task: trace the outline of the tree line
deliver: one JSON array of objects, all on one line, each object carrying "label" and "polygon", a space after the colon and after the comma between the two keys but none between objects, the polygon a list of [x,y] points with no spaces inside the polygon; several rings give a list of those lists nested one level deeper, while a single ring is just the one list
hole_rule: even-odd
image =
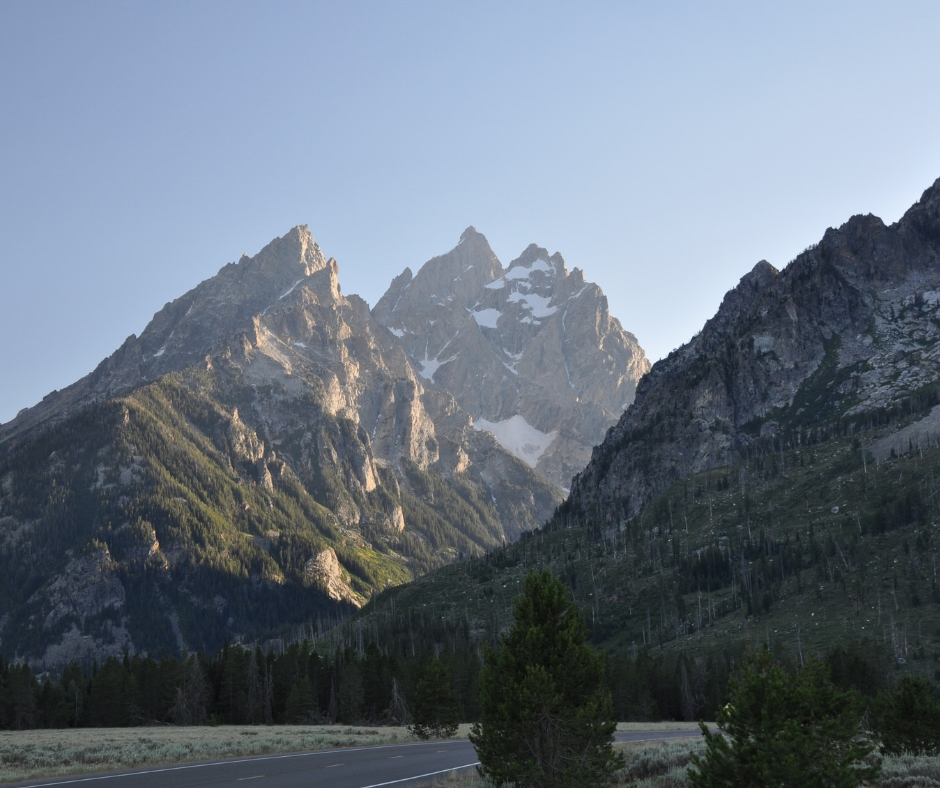
[{"label": "tree line", "polygon": [[[480,717],[479,693],[484,651],[451,638],[448,650],[432,638],[422,636],[401,643],[398,649],[379,648],[375,643],[343,646],[324,641],[300,641],[278,651],[227,644],[216,654],[163,655],[160,659],[140,654],[111,657],[89,666],[71,663],[57,676],[33,673],[28,665],[0,662],[0,729],[132,726],[150,724],[410,724],[418,701],[419,687],[434,660],[446,677],[460,720],[475,721]],[[604,683],[610,691],[614,718],[624,720],[714,719],[728,699],[729,679],[745,657],[745,647],[738,643],[700,654],[662,652],[652,648],[606,654],[603,661]],[[886,648],[868,641],[855,641],[832,648],[822,661],[837,687],[871,697],[890,688],[893,680],[893,661]],[[782,664],[790,664],[785,653],[777,655]]]}]

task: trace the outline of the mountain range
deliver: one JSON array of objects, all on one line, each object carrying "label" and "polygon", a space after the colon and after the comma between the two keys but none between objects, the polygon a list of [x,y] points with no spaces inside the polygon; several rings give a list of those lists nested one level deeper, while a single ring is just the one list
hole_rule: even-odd
[{"label": "mountain range", "polygon": [[562,489],[631,397],[648,364],[636,341],[609,314],[605,296],[576,269],[569,275],[561,258],[532,245],[505,271],[482,235],[469,228],[454,250],[398,277],[373,311],[359,296],[342,294],[336,261],[325,257],[307,227],[296,227],[252,257],[244,257],[161,309],[139,336],[131,336],[90,374],[0,426],[0,561],[7,579],[0,589],[0,648],[7,659],[25,658],[48,667],[125,651],[176,652],[291,633],[336,622],[381,590],[463,557],[481,554],[542,524],[562,501]]},{"label": "mountain range", "polygon": [[693,716],[719,675],[726,675],[750,644],[763,643],[794,663],[839,652],[843,671],[857,670],[867,658],[940,680],[940,583],[937,566],[940,499],[940,179],[894,225],[872,215],[856,216],[826,233],[780,271],[762,260],[725,296],[716,313],[690,341],[654,365],[637,386],[636,397],[573,480],[568,498],[540,530],[478,558],[444,567],[415,582],[380,594],[349,626],[371,630],[384,649],[396,650],[411,637],[412,620],[400,611],[419,611],[443,633],[438,648],[458,637],[468,646],[497,642],[512,620],[512,604],[527,570],[544,567],[565,580],[591,626],[594,642],[639,665],[660,664],[676,681]]},{"label": "mountain range", "polygon": [[0,426],[0,547],[3,656],[49,665],[126,650],[174,651],[330,629],[351,613],[387,648],[403,646],[419,619],[441,643],[495,640],[508,623],[512,599],[525,571],[539,565],[564,578],[590,621],[595,641],[611,648],[689,654],[689,707],[716,660],[728,665],[754,636],[801,659],[804,649],[828,649],[853,637],[892,651],[899,665],[939,654],[936,528],[940,507],[940,180],[892,226],[871,215],[851,217],[780,270],[761,260],[728,294],[699,334],[650,368],[635,339],[610,315],[601,289],[535,244],[504,268],[481,235],[469,227],[453,250],[397,277],[374,308],[340,291],[337,268],[301,226],[169,304],[90,375]]}]

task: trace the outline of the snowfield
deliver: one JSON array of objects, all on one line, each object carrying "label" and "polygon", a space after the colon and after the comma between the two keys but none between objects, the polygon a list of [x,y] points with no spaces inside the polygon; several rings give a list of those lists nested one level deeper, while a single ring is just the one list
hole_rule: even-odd
[{"label": "snowfield", "polygon": [[475,429],[489,431],[505,449],[534,468],[540,458],[558,435],[558,431],[554,430],[548,433],[544,433],[532,426],[520,415],[516,415],[508,419],[498,422],[492,422],[485,419],[475,419],[473,425]]},{"label": "snowfield", "polygon": [[479,326],[490,328],[496,328],[497,319],[502,315],[500,311],[496,309],[484,309],[470,313]]}]

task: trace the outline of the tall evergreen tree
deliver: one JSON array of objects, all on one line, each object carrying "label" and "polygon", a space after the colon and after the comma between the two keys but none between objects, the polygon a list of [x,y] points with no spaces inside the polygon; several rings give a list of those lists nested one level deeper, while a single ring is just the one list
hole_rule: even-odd
[{"label": "tall evergreen tree", "polygon": [[421,739],[437,738],[449,738],[455,736],[459,723],[459,701],[453,689],[451,673],[439,658],[435,657],[430,662],[422,678],[418,683],[413,724],[410,729]]},{"label": "tall evergreen tree", "polygon": [[586,643],[586,626],[566,587],[547,572],[533,572],[526,576],[523,594],[514,603],[514,623],[497,652],[487,651],[480,681],[481,720],[473,726],[470,736],[481,762],[480,773],[498,786],[511,783],[521,788],[557,788],[608,783],[623,758],[612,750],[614,723],[611,696],[603,682],[604,662]]}]

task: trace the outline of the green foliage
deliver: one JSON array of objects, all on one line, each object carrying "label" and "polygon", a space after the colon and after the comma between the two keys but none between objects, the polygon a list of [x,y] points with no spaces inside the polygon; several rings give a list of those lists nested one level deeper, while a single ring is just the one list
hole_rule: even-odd
[{"label": "green foliage", "polygon": [[767,643],[772,651],[796,660],[811,653],[823,658],[842,645],[829,664],[835,685],[872,695],[889,686],[896,671],[920,673],[935,685],[940,679],[940,629],[928,623],[940,619],[940,588],[934,568],[940,507],[940,446],[923,432],[900,457],[887,457],[877,446],[879,424],[862,424],[843,432],[830,425],[752,445],[733,464],[678,481],[632,520],[617,503],[592,511],[589,518],[547,528],[474,559],[445,567],[416,583],[380,594],[356,619],[387,637],[433,642],[439,632],[471,632],[470,645],[495,644],[511,615],[512,601],[527,570],[547,569],[565,581],[590,627],[592,644],[639,668],[642,690],[610,673],[618,719],[685,718],[681,694],[674,691],[684,653],[694,715],[712,719],[725,700],[723,687],[732,661],[744,652],[747,640]]},{"label": "green foliage", "polygon": [[860,725],[862,710],[856,696],[840,691],[832,684],[820,662],[811,661],[794,675],[775,662],[766,648],[749,655],[739,674],[732,679],[729,702],[718,715],[719,733],[714,733],[702,724],[706,749],[704,755],[694,755],[689,772],[690,784],[695,788],[717,788],[721,786],[783,786],[795,788],[851,788],[878,775],[878,766],[863,763],[874,747],[863,737]]},{"label": "green foliage", "polygon": [[881,749],[884,754],[898,755],[906,753],[921,755],[940,755],[940,702],[933,687],[921,676],[903,676],[893,692],[880,694],[876,703],[874,716],[875,726],[881,738]]},{"label": "green foliage", "polygon": [[437,738],[450,738],[455,735],[460,721],[458,698],[452,687],[452,677],[446,666],[439,658],[435,657],[429,663],[417,687],[413,723],[411,727],[412,732],[422,739]]},{"label": "green foliage", "polygon": [[481,762],[480,772],[498,786],[505,785],[550,787],[596,785],[608,782],[623,760],[611,748],[615,727],[610,693],[603,684],[604,662],[586,643],[586,627],[565,586],[546,571],[527,574],[523,591],[514,604],[514,623],[497,652],[487,651],[481,681],[481,721],[473,726],[470,736]]},{"label": "green foliage", "polygon": [[[358,602],[461,557],[480,555],[504,540],[503,526],[486,483],[469,473],[446,477],[434,468],[378,466],[373,490],[358,479],[370,439],[359,424],[323,411],[315,399],[289,397],[277,386],[248,386],[234,369],[220,367],[210,371],[192,369],[168,375],[128,395],[92,406],[46,431],[0,444],[0,517],[18,537],[0,540],[0,602],[6,615],[1,653],[37,659],[73,625],[81,634],[109,641],[113,625],[125,625],[137,650],[181,656],[181,649],[218,650],[226,638],[258,641],[281,636],[294,637],[314,621],[320,631],[346,618],[355,607],[332,597],[314,562],[329,547],[336,553],[345,583]],[[44,585],[93,553],[111,563],[124,589],[124,609],[113,611],[113,622],[75,611],[53,614]],[[289,426],[278,437],[276,457],[258,414],[273,399]],[[404,511],[405,531],[395,529],[390,515]],[[529,510],[520,521],[527,527],[538,526]]]}]

